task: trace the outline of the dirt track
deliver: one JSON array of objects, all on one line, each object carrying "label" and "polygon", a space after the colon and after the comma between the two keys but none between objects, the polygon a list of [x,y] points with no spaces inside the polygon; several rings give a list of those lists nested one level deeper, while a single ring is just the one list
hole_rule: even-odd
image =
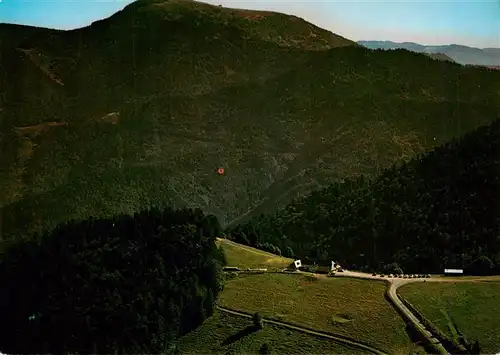
[{"label": "dirt track", "polygon": [[[360,351],[367,352],[375,354],[387,354],[380,350],[364,344],[356,342],[350,339],[345,338],[341,336],[329,334],[324,332],[317,331],[305,328],[288,323],[281,322],[268,319],[263,319],[263,322],[287,328],[293,330],[320,337],[329,339],[343,345]],[[217,306],[217,309],[224,312],[248,318],[252,318],[251,314],[226,308],[225,307]]]}]

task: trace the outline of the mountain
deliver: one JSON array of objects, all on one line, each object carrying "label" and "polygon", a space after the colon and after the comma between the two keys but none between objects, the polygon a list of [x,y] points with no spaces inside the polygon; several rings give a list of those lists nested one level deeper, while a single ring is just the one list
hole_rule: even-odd
[{"label": "mountain", "polygon": [[[382,169],[407,160],[442,143],[494,120],[498,116],[500,72],[481,68],[466,67],[405,51],[372,51],[292,16],[275,13],[229,9],[191,1],[163,1],[139,0],[108,18],[81,29],[62,31],[0,24],[0,67],[9,69],[0,72],[0,223],[4,238],[49,229],[64,221],[95,216],[104,217],[141,210],[149,206],[196,207],[217,216],[222,225],[234,225],[254,215],[283,207],[293,199],[341,178],[378,174]],[[216,174],[219,167],[225,168],[225,175]]]},{"label": "mountain", "polygon": [[446,55],[446,54],[437,52],[439,53],[423,53],[434,59],[448,61],[453,62],[453,59]]},{"label": "mountain", "polygon": [[451,141],[400,166],[393,166],[374,179],[363,177],[333,184],[322,190],[316,191],[306,198],[297,199],[283,210],[271,215],[257,217],[227,232],[235,241],[258,247],[265,245],[269,248],[292,251],[300,258],[312,258],[319,262],[336,260],[350,269],[362,268],[381,271],[390,264],[396,263],[409,273],[440,273],[445,268],[463,268],[472,267],[483,259],[500,271],[500,240],[499,236],[500,214],[500,119],[492,123]]},{"label": "mountain", "polygon": [[500,48],[486,48],[482,49],[459,45],[454,44],[448,45],[431,46],[423,45],[411,42],[406,42],[400,43],[388,41],[359,41],[356,43],[371,49],[405,49],[416,52],[435,53],[441,53],[449,57],[456,62],[463,65],[467,64],[487,66],[500,66]]}]

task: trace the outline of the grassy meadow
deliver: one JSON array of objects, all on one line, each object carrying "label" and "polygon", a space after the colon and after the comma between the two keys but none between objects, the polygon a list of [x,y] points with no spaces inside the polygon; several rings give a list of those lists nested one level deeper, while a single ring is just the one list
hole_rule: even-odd
[{"label": "grassy meadow", "polygon": [[500,282],[494,281],[476,281],[474,282],[457,282],[414,284],[405,285],[399,290],[400,294],[416,307],[425,317],[446,334],[453,337],[459,330],[469,342],[478,339],[483,353],[498,353],[500,349]]},{"label": "grassy meadow", "polygon": [[271,354],[287,354],[291,353],[316,354],[355,354],[360,352],[329,340],[309,335],[274,325],[266,324],[261,331],[247,331],[253,324],[251,319],[225,313],[221,311],[216,311],[213,316],[206,320],[202,326],[180,339],[178,348],[181,354],[187,355],[210,354],[258,354],[261,346],[266,343],[270,346]]},{"label": "grassy meadow", "polygon": [[343,278],[315,278],[309,275],[264,274],[233,278],[226,283],[224,290],[221,294],[218,301],[220,305],[228,308],[250,312],[259,312],[266,318],[292,323],[297,325],[338,335],[346,336],[392,354],[408,353],[412,345],[410,340],[405,330],[405,324],[396,312],[384,297],[386,284],[382,282]]},{"label": "grassy meadow", "polygon": [[236,266],[242,268],[260,268],[277,269],[281,270],[290,265],[293,261],[293,259],[283,257],[264,251],[233,242],[226,239],[218,239],[217,244],[222,246],[225,253],[228,266]]}]

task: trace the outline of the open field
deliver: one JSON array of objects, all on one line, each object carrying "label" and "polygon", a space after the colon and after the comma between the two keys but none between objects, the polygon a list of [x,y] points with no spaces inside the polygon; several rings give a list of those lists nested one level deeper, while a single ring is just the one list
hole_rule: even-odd
[{"label": "open field", "polygon": [[257,249],[233,242],[226,239],[217,239],[217,245],[222,245],[223,249],[225,253],[228,266],[236,266],[242,268],[258,268],[279,269],[283,269],[292,263],[293,259],[283,257]]},{"label": "open field", "polygon": [[181,354],[252,354],[258,353],[262,344],[267,343],[270,347],[272,353],[277,354],[301,353],[308,354],[355,354],[360,352],[326,339],[304,334],[300,332],[287,329],[279,326],[266,324],[264,328],[258,332],[252,331],[245,335],[245,328],[252,326],[252,320],[218,311],[216,311],[213,316],[206,320],[202,326],[196,330],[181,338],[179,342],[179,349]]},{"label": "open field", "polygon": [[474,282],[454,282],[409,284],[402,286],[398,292],[417,308],[424,316],[442,331],[451,336],[457,333],[455,327],[465,336],[468,341],[478,340],[483,353],[497,353],[500,349],[500,282],[490,281],[476,281]]},{"label": "open field", "polygon": [[371,281],[348,278],[315,278],[309,275],[262,274],[235,278],[227,282],[224,289],[219,298],[219,304],[224,307],[250,312],[260,312],[264,317],[290,323],[309,328],[344,336],[393,354],[407,354],[412,344],[405,330],[405,324],[396,312],[384,297],[386,286],[384,282]]}]

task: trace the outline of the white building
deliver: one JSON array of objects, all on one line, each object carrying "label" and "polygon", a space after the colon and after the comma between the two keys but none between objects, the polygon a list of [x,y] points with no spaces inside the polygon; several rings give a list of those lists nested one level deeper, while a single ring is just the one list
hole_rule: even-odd
[{"label": "white building", "polygon": [[459,276],[463,275],[463,269],[445,269],[444,272],[445,275],[455,276]]}]

